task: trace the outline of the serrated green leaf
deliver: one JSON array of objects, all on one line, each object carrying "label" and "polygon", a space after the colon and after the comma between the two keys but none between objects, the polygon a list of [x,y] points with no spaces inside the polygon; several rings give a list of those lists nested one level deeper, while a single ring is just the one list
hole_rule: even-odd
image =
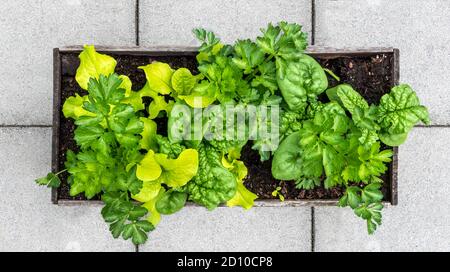
[{"label": "serrated green leaf", "polygon": [[47,174],[47,176],[40,178],[36,179],[35,181],[38,185],[42,185],[46,186],[50,188],[57,188],[60,186],[61,182],[58,176],[55,174],[51,172]]}]

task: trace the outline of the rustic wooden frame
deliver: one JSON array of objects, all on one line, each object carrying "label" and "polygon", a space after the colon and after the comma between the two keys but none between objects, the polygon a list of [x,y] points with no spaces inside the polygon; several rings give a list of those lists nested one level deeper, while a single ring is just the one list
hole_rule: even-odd
[{"label": "rustic wooden frame", "polygon": [[[53,62],[54,66],[53,81],[54,86],[53,99],[53,124],[52,147],[52,172],[59,172],[59,141],[60,119],[61,97],[61,54],[68,53],[78,53],[82,51],[83,46],[69,46],[71,47],[54,48],[53,53]],[[346,48],[338,49],[326,47],[318,47],[312,46],[307,49],[308,55],[326,58],[333,58],[345,56],[363,56],[381,54],[393,54],[393,60],[392,73],[393,85],[399,84],[399,50],[394,48]],[[171,47],[167,46],[149,47],[145,48],[141,47],[108,47],[96,46],[98,52],[109,54],[151,56],[169,56],[173,55],[182,56],[197,54],[197,47]],[[300,200],[287,200],[283,202],[275,199],[269,200],[259,200],[255,201],[255,207],[284,207],[317,206],[326,206],[337,205],[338,199],[333,199],[322,200],[318,199],[308,200],[304,199]],[[398,148],[394,146],[393,150],[394,154],[392,160],[389,175],[391,182],[390,194],[391,198],[385,204],[398,205],[398,183],[397,179],[398,165]],[[103,203],[98,200],[71,200],[59,199],[57,189],[52,189],[51,199],[54,204],[63,205],[97,205]],[[188,202],[188,206],[197,205]]]}]

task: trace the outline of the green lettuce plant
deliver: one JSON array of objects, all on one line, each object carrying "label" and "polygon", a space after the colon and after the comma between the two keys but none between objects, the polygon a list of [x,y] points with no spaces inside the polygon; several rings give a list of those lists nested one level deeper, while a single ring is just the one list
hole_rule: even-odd
[{"label": "green lettuce plant", "polygon": [[[300,189],[343,187],[345,191],[339,202],[339,206],[350,206],[356,215],[367,221],[368,232],[372,234],[381,223],[382,179],[393,154],[389,146],[398,146],[405,141],[409,132],[417,122],[429,123],[428,110],[421,105],[414,91],[406,84],[393,87],[390,93],[384,95],[378,105],[369,105],[365,99],[347,83],[329,88],[326,72],[336,78],[333,72],[322,68],[316,60],[304,53],[307,45],[306,35],[298,24],[282,22],[275,25],[269,24],[255,40],[239,40],[231,45],[222,44],[213,32],[195,28],[194,34],[201,43],[197,57],[199,73],[195,75],[186,68],[173,69],[169,64],[156,61],[138,68],[144,72],[147,82],[141,90],[134,90],[130,78],[115,73],[116,59],[96,52],[94,46],[86,46],[79,56],[80,62],[75,78],[81,88],[87,91],[86,95],[77,94],[65,100],[62,111],[65,117],[73,120],[76,126],[74,138],[79,150],[67,150],[65,169],[36,180],[37,184],[57,188],[61,183],[58,175],[68,171],[71,197],[82,194],[89,199],[99,196],[104,203],[102,214],[113,236],[131,240],[135,245],[144,243],[163,215],[173,214],[182,209],[187,201],[192,201],[211,210],[222,204],[250,209],[258,197],[243,185],[248,170],[240,158],[242,147],[249,141],[253,141],[252,148],[258,151],[262,161],[272,159],[272,175],[279,180],[293,183]],[[245,128],[246,138],[238,140],[223,139],[205,140],[179,138],[170,128],[180,129],[178,122],[184,118],[176,109],[186,105],[188,118],[196,118],[195,111],[213,105],[222,108],[229,104],[237,106],[280,106],[279,121],[257,115],[256,124],[278,122],[280,143],[276,150],[265,151],[266,139],[249,139],[255,128],[248,122]],[[218,117],[213,114],[200,119],[200,124],[210,128],[214,125],[229,129]],[[166,118],[169,127],[166,136],[157,133],[156,118]],[[272,196],[282,199],[281,187],[277,187]],[[198,128],[193,125],[187,133],[194,134]],[[201,136],[206,136],[207,130],[200,129]],[[150,100],[149,104],[143,103],[145,97]],[[328,98],[319,100],[321,94]]]}]

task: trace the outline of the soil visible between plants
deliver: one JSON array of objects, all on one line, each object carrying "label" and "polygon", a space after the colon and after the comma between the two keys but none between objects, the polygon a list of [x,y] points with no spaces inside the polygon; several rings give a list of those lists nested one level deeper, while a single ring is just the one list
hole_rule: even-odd
[{"label": "soil visible between plants", "polygon": [[[392,76],[393,54],[388,53],[359,56],[325,57],[316,59],[323,67],[331,70],[340,78],[339,82],[328,74],[329,88],[342,83],[348,83],[356,90],[370,103],[378,103],[382,95],[389,92],[394,83]],[[271,174],[271,160],[263,162],[260,161],[258,152],[251,149],[252,142],[250,142],[243,148],[241,157],[248,169],[248,174],[243,184],[261,199],[273,199],[272,192],[279,186],[286,199],[336,199],[343,195],[343,188],[326,189],[321,187],[310,190],[297,190],[293,181],[280,181],[273,178]],[[87,93],[78,86],[75,80],[76,70],[79,64],[78,53],[62,53],[61,58],[61,92],[60,129],[59,133],[60,143],[58,152],[59,164],[59,169],[64,169],[65,154],[68,149],[78,151],[77,145],[73,138],[75,127],[73,120],[65,118],[62,113],[62,106],[67,98],[77,93],[82,95]],[[195,56],[152,56],[109,54],[117,60],[116,73],[129,76],[133,84],[133,90],[140,90],[144,85],[146,81],[144,72],[137,68],[155,61],[165,62],[175,69],[183,67],[190,69],[193,73],[197,73]],[[64,173],[61,177],[62,183],[58,191],[58,199],[73,200],[85,200],[84,196],[80,195],[75,197],[69,196],[69,186],[67,182],[68,174]],[[391,164],[389,164],[389,170],[381,177],[384,181],[383,190],[384,199],[390,199],[390,191],[391,181],[389,175]],[[156,120],[160,134],[165,128],[163,120]],[[320,99],[327,102],[326,96],[322,95]]]}]

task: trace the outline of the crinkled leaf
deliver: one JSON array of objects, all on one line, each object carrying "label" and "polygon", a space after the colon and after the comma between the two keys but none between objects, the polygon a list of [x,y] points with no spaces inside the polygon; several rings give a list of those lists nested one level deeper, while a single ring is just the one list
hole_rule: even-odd
[{"label": "crinkled leaf", "polygon": [[[401,137],[395,137],[396,141],[394,140],[390,141],[397,145],[402,143],[403,135],[409,132],[415,124],[420,121],[428,125],[430,121],[426,107],[421,105],[417,96],[410,86],[405,84],[403,84],[392,88],[390,93],[386,94],[381,98],[378,110],[379,121],[382,128],[382,134],[397,135],[402,135]],[[390,139],[386,136],[383,136],[382,139]]]},{"label": "crinkled leaf", "polygon": [[183,192],[180,192],[170,190],[166,192],[157,200],[156,205],[156,209],[159,213],[167,215],[172,214],[182,209],[184,206],[186,202],[187,198],[187,194]]},{"label": "crinkled leaf", "polygon": [[223,166],[221,162],[222,154],[222,150],[226,150],[224,149],[219,150],[203,142],[198,148],[199,156],[199,166],[197,175],[192,180],[186,184],[186,189],[189,195],[189,199],[206,207],[211,210],[221,203],[228,201],[235,195],[237,186],[236,176]]}]

